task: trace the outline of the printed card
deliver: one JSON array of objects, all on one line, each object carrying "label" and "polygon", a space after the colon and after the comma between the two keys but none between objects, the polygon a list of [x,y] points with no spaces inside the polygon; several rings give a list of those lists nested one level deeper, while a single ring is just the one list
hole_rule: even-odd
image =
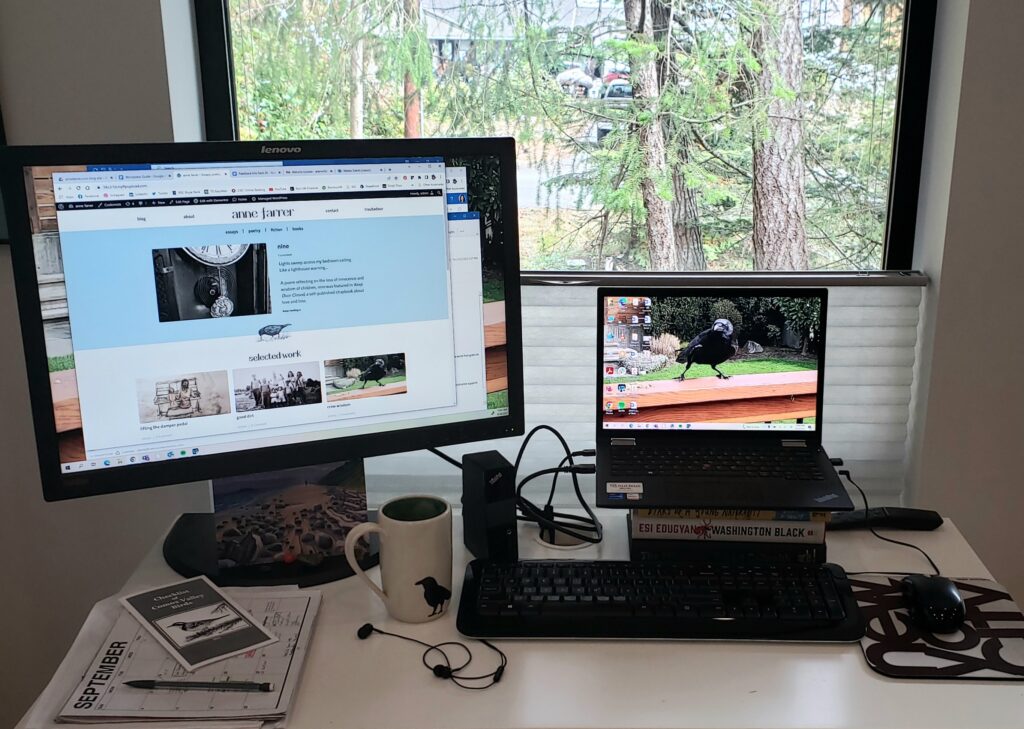
[{"label": "printed card", "polygon": [[206,577],[198,577],[180,582],[122,597],[121,602],[125,607],[183,667],[190,671],[226,658],[274,643],[279,639],[254,621],[250,614],[219,590]]}]

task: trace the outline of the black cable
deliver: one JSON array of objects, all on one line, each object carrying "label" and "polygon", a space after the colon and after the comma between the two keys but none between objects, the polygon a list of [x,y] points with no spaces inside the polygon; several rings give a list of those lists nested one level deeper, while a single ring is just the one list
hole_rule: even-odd
[{"label": "black cable", "polygon": [[[424,666],[433,672],[435,676],[449,680],[461,688],[468,690],[483,690],[499,682],[508,664],[508,657],[503,651],[487,640],[482,639],[478,641],[499,655],[500,662],[498,668],[490,673],[473,676],[461,676],[457,674],[469,666],[473,659],[472,653],[466,644],[456,641],[447,641],[435,644],[430,644],[415,638],[379,629],[367,623],[360,630],[357,637],[366,638],[373,632],[397,638],[423,646],[425,649],[421,656],[421,660]],[[466,661],[454,667],[450,657],[444,649],[447,646],[458,647],[466,653]],[[435,652],[444,660],[444,664],[431,665],[427,660],[428,655]],[[490,683],[483,685],[470,685],[463,682],[482,681],[490,679]]]},{"label": "black cable", "polygon": [[450,464],[461,470],[462,469],[462,465],[459,461],[454,458],[447,455],[436,448],[427,448],[428,451],[433,454],[444,460]]},{"label": "black cable", "polygon": [[[593,473],[597,469],[591,464],[575,464],[575,456],[589,457],[594,454],[594,450],[572,451],[562,435],[553,427],[546,425],[538,425],[527,434],[520,447],[512,472],[517,483],[516,493],[517,507],[522,515],[519,520],[538,524],[542,535],[551,534],[550,542],[554,541],[554,532],[558,532],[587,543],[596,544],[603,540],[603,527],[582,494],[578,478],[578,473]],[[519,471],[523,456],[530,441],[542,429],[552,433],[562,446],[565,456],[556,468],[542,469],[519,480]],[[570,473],[575,493],[580,505],[586,513],[586,517],[554,511],[551,505],[559,473]],[[549,498],[544,507],[539,507],[522,495],[523,487],[532,480],[548,474],[553,476]],[[565,524],[566,520],[579,524]]]},{"label": "black cable", "polygon": [[[865,511],[865,524],[874,536],[883,541],[913,549],[921,553],[930,564],[936,577],[942,574],[935,562],[925,550],[917,545],[883,536],[877,532],[870,522],[869,514],[870,510],[867,497],[865,492],[852,478],[849,470],[838,470],[838,474],[842,476],[857,489],[861,496],[864,503]],[[847,573],[850,574],[869,574],[866,572],[862,573]],[[891,573],[894,574],[912,574],[910,573]]]}]

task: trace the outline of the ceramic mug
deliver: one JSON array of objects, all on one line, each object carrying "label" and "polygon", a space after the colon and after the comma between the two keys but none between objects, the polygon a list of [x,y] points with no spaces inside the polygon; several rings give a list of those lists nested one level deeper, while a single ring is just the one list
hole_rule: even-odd
[{"label": "ceramic mug", "polygon": [[[378,512],[378,521],[360,524],[350,530],[345,542],[345,554],[350,567],[384,603],[390,615],[397,620],[414,623],[431,621],[445,614],[452,596],[452,513],[450,505],[444,500],[430,495],[411,495],[395,498],[385,503]],[[359,538],[377,531],[380,541],[379,563],[381,576],[381,587],[372,581],[356,560],[355,547]]]}]

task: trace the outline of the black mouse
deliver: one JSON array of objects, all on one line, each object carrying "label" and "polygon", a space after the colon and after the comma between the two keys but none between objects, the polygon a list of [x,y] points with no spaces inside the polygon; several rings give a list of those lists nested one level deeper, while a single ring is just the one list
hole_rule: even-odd
[{"label": "black mouse", "polygon": [[902,589],[905,601],[912,621],[917,627],[934,634],[953,633],[961,627],[965,620],[965,604],[959,591],[950,579],[938,575],[932,576],[917,574],[902,578]]}]

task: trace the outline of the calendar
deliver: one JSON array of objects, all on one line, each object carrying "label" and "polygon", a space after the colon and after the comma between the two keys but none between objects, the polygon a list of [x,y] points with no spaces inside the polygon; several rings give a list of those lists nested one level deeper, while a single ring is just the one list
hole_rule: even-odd
[{"label": "calendar", "polygon": [[[236,603],[248,612],[254,621],[280,639],[276,642],[189,672],[127,611],[122,611],[85,673],[60,712],[60,721],[80,723],[193,719],[275,719],[284,717],[296,689],[320,602],[320,593],[295,590],[257,591],[230,591]],[[125,681],[140,680],[247,681],[273,683],[274,690],[268,692],[148,690],[127,687]]]}]

